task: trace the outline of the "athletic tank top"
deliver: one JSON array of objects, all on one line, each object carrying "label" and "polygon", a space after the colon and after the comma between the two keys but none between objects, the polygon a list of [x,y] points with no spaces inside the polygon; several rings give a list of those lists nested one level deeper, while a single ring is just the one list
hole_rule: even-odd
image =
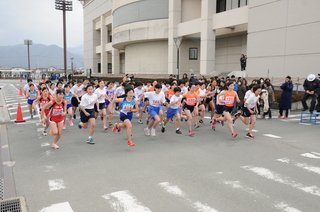
[{"label": "athletic tank top", "polygon": [[35,89],[32,93],[29,89],[30,94],[28,98],[30,100],[35,100],[37,97],[37,93]]},{"label": "athletic tank top", "polygon": [[155,91],[153,86],[150,86],[149,88],[149,92]]},{"label": "athletic tank top", "polygon": [[[39,102],[39,108],[42,109],[45,105],[51,101],[51,98],[48,96],[47,98],[43,98],[43,96],[41,96]],[[50,109],[46,109],[46,111],[48,110]]]},{"label": "athletic tank top", "polygon": [[56,122],[60,122],[64,120],[64,116],[63,118],[62,114],[64,111],[64,105],[66,104],[65,100],[61,100],[63,101],[59,104],[54,100],[52,100],[53,105],[51,106],[49,114],[50,116],[50,120]]},{"label": "athletic tank top", "polygon": [[167,97],[170,101],[171,98],[174,94],[173,90],[171,89],[169,89],[167,94],[169,95]]},{"label": "athletic tank top", "polygon": [[[109,91],[111,90],[107,90],[106,93],[106,95],[110,98],[108,99],[113,100],[114,95],[115,91],[113,90]],[[107,100],[106,99],[106,101],[107,101]]]},{"label": "athletic tank top", "polygon": [[66,104],[71,104],[72,94],[71,90],[68,95],[65,93],[64,92],[64,97],[63,98],[66,102]]},{"label": "athletic tank top", "polygon": [[225,106],[230,107],[234,106],[234,101],[236,96],[236,92],[234,91],[232,91],[230,95],[229,91],[226,91],[224,96]]},{"label": "athletic tank top", "polygon": [[186,93],[186,104],[190,106],[192,106],[196,105],[196,99],[197,101],[196,96],[196,95],[195,91],[192,95],[190,92],[190,91]]},{"label": "athletic tank top", "polygon": [[127,97],[125,97],[122,103],[122,107],[121,112],[125,114],[130,113],[133,108],[135,104],[135,101],[133,97],[132,99],[129,103],[126,98]]}]

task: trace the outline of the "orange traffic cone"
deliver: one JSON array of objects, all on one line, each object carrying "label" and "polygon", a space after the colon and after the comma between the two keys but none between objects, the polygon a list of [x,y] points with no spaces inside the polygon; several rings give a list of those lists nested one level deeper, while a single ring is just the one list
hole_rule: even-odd
[{"label": "orange traffic cone", "polygon": [[22,111],[20,103],[18,103],[17,114],[16,118],[15,123],[25,122],[25,120],[23,118]]},{"label": "orange traffic cone", "polygon": [[23,96],[22,87],[20,87],[19,96]]},{"label": "orange traffic cone", "polygon": [[20,78],[20,82],[22,82],[22,78]]}]

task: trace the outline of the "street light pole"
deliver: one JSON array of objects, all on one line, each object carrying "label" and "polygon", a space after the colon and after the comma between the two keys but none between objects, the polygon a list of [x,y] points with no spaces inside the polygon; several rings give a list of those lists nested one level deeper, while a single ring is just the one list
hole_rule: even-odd
[{"label": "street light pole", "polygon": [[173,38],[177,49],[177,77],[178,81],[179,79],[180,66],[179,68],[180,61],[180,48],[182,41],[182,37],[175,37],[177,38]]},{"label": "street light pole", "polygon": [[[71,71],[73,77],[73,59],[75,58],[71,57],[70,60],[71,58]],[[71,80],[70,78],[69,80]]]},{"label": "street light pole", "polygon": [[32,45],[32,40],[25,39],[24,42],[25,45],[27,45],[28,55],[28,70],[30,70],[30,50],[29,46]]},{"label": "street light pole", "polygon": [[55,0],[55,8],[58,10],[62,10],[63,12],[63,39],[64,57],[64,68],[65,78],[67,82],[67,49],[66,32],[66,11],[72,11],[72,1],[60,0]]}]

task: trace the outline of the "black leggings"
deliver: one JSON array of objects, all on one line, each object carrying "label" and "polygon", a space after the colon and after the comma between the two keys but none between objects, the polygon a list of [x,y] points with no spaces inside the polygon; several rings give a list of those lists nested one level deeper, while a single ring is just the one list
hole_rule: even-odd
[{"label": "black leggings", "polygon": [[285,116],[288,117],[289,111],[289,109],[284,109],[280,108],[279,111],[280,115],[283,116],[283,110],[286,110]]}]

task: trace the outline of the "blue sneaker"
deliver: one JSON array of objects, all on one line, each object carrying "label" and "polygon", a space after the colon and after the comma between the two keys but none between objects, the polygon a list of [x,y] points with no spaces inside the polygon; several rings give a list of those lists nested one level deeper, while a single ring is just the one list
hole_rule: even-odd
[{"label": "blue sneaker", "polygon": [[34,111],[34,115],[37,115],[37,111],[35,109]]},{"label": "blue sneaker", "polygon": [[31,115],[31,119],[33,119],[33,115]]},{"label": "blue sneaker", "polygon": [[82,127],[80,123],[82,122],[80,121],[79,120],[78,127],[80,129],[82,129]]},{"label": "blue sneaker", "polygon": [[95,143],[92,138],[88,138],[87,141],[88,144],[95,144]]},{"label": "blue sneaker", "polygon": [[195,124],[194,127],[196,129],[200,127],[198,124]]}]

